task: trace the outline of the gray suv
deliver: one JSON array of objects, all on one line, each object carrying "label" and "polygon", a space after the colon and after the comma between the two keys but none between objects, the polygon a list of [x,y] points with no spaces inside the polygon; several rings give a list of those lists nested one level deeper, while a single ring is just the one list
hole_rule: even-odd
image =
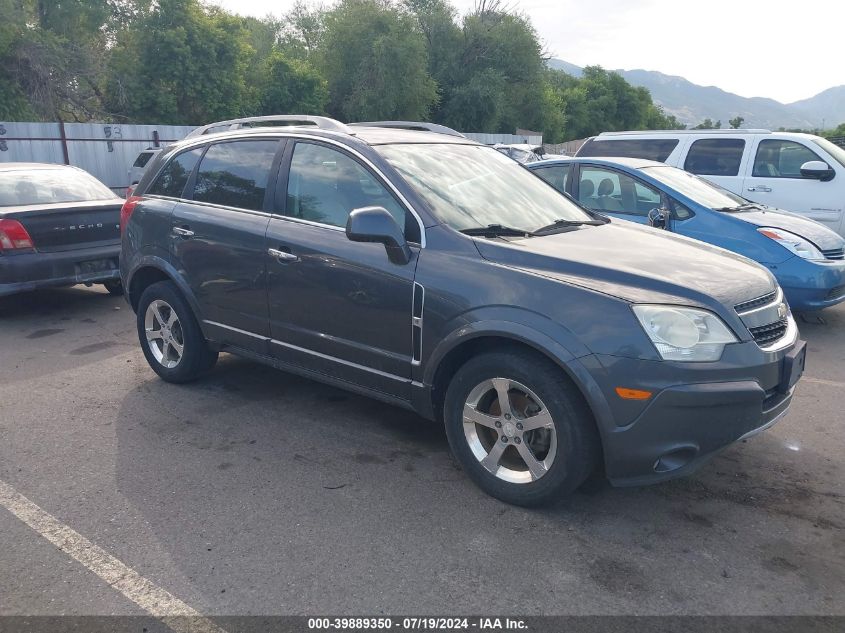
[{"label": "gray suv", "polygon": [[242,129],[188,139],[168,147],[153,160],[134,194],[123,206],[121,272],[145,357],[157,375],[170,382],[192,381],[211,368],[222,350],[401,406],[445,424],[450,446],[466,473],[486,492],[507,502],[524,505],[542,504],[572,491],[599,469],[617,486],[650,483],[689,473],[720,448],[770,426],[786,412],[804,365],[805,346],[773,275],[750,260],[699,242],[598,215],[583,208],[501,153],[441,129],[426,132],[424,124],[373,123],[357,126],[312,117],[299,127]]}]

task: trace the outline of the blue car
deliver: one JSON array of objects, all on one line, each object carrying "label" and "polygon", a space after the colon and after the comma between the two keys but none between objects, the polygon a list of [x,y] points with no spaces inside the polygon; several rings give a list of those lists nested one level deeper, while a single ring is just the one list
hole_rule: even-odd
[{"label": "blue car", "polygon": [[771,270],[782,287],[792,308],[799,311],[815,311],[845,301],[845,240],[835,232],[816,222],[797,215],[751,202],[686,171],[654,161],[626,158],[584,158],[538,161],[526,166],[557,189],[578,201],[585,207],[612,217],[655,226],[735,252],[758,262]]}]

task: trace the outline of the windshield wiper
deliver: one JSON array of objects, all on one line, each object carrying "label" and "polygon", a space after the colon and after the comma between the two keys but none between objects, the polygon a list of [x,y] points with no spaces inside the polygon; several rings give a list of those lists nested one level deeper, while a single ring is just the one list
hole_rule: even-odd
[{"label": "windshield wiper", "polygon": [[533,235],[530,231],[519,229],[498,224],[491,224],[484,227],[478,227],[463,229],[459,232],[470,236],[497,237],[508,236],[513,237],[525,237]]},{"label": "windshield wiper", "polygon": [[609,220],[602,220],[598,219],[594,220],[575,220],[559,219],[548,225],[539,228],[532,232],[533,235],[546,235],[572,228],[586,225],[589,226],[598,226],[603,225],[609,222]]},{"label": "windshield wiper", "polygon": [[761,205],[757,203],[748,203],[732,207],[725,207],[716,209],[717,211],[726,212],[738,212],[748,210],[758,209],[762,209]]}]

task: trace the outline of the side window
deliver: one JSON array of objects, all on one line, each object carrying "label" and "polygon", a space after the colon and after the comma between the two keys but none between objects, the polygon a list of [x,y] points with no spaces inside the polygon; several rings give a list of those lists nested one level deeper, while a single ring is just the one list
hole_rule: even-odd
[{"label": "side window", "polygon": [[756,177],[789,178],[802,178],[800,168],[805,162],[822,160],[819,156],[802,144],[796,142],[784,140],[763,140],[759,144],[755,158],[752,175]]},{"label": "side window", "polygon": [[659,191],[625,174],[604,168],[582,166],[579,187],[579,201],[585,206],[593,210],[646,216],[651,209],[661,206],[661,195]]},{"label": "side window", "polygon": [[738,175],[746,142],[742,139],[720,138],[712,139],[701,139],[694,142],[690,148],[684,164],[684,169],[694,174],[703,175],[728,176],[734,176]]},{"label": "side window", "polygon": [[133,167],[137,167],[141,168],[145,167],[154,154],[153,152],[141,152],[138,156],[133,164]]},{"label": "side window", "polygon": [[672,205],[675,219],[680,220],[685,220],[693,216],[694,214],[690,209],[675,199],[672,199]]},{"label": "side window", "polygon": [[595,139],[587,143],[578,151],[577,155],[586,157],[611,156],[638,158],[664,162],[679,143],[679,138],[660,138],[658,139],[623,139],[601,140]]},{"label": "side window", "polygon": [[193,194],[193,200],[203,202],[259,211],[263,209],[266,189],[274,157],[279,146],[278,142],[273,140],[256,140],[219,143],[210,147],[205,154],[200,165]]},{"label": "side window", "polygon": [[288,182],[286,216],[339,227],[345,227],[350,212],[361,207],[378,206],[386,209],[406,231],[409,240],[418,239],[407,229],[405,210],[384,186],[365,168],[351,157],[341,152],[321,145],[298,142],[294,149]]},{"label": "side window", "polygon": [[562,193],[565,193],[567,181],[571,166],[571,164],[561,164],[540,168],[533,171],[544,180],[553,186]]},{"label": "side window", "polygon": [[177,155],[163,168],[153,184],[147,192],[152,195],[158,195],[170,197],[182,197],[184,189],[197,162],[202,154],[203,148],[197,148]]}]

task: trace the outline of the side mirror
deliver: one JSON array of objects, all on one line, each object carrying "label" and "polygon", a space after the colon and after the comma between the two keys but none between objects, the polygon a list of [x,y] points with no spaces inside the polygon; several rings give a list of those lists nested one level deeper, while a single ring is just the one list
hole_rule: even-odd
[{"label": "side mirror", "polygon": [[394,264],[405,265],[411,260],[411,251],[403,232],[392,215],[382,207],[364,207],[352,211],[349,216],[346,227],[346,234],[349,240],[357,242],[374,242],[381,243],[385,246],[389,261]]},{"label": "side mirror", "polygon": [[835,175],[835,171],[826,163],[822,161],[809,161],[800,166],[800,172],[803,178],[816,179],[825,182],[832,180]]},{"label": "side mirror", "polygon": [[667,229],[667,222],[668,212],[666,209],[658,208],[652,208],[647,215],[649,225],[655,228],[662,229]]}]

